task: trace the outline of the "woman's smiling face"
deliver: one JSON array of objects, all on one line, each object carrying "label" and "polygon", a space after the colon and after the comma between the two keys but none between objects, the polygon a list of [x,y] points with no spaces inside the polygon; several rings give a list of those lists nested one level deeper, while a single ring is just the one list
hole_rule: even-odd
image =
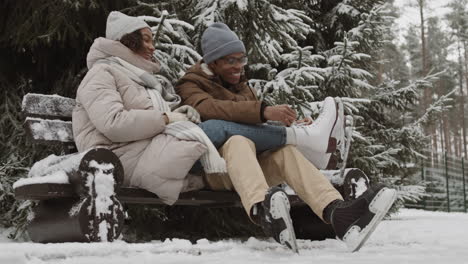
[{"label": "woman's smiling face", "polygon": [[155,48],[153,44],[153,36],[152,31],[148,28],[144,28],[139,30],[142,37],[142,46],[137,53],[137,54],[146,59],[151,61],[155,50]]}]

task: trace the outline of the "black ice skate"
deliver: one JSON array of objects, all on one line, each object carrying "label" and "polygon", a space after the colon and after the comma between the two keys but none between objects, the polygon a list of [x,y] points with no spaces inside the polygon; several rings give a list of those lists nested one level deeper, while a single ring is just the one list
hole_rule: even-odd
[{"label": "black ice skate", "polygon": [[295,233],[290,215],[290,203],[287,194],[279,187],[273,187],[268,190],[264,201],[254,206],[252,214],[254,219],[262,228],[266,234],[274,238],[279,243],[286,246],[297,253],[298,250]]},{"label": "black ice skate", "polygon": [[381,185],[372,187],[355,200],[345,201],[338,201],[334,203],[330,219],[332,226],[338,238],[344,241],[351,252],[358,251],[366,241],[386,214],[396,199],[396,190],[385,187]]}]

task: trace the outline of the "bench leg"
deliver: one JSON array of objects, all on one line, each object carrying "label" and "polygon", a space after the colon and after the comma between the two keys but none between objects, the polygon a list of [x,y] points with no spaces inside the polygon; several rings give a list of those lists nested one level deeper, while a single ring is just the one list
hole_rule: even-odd
[{"label": "bench leg", "polygon": [[27,231],[30,237],[33,242],[47,243],[64,242],[88,242],[90,231],[89,225],[91,218],[87,212],[87,208],[89,205],[89,201],[81,201],[77,199],[65,199],[64,198],[41,201],[33,209],[33,218],[28,225]]},{"label": "bench leg", "polygon": [[97,217],[92,213],[95,206],[95,200],[88,198],[84,199],[64,198],[41,201],[33,209],[33,218],[28,225],[27,230],[29,236],[33,242],[46,243],[75,242],[87,242],[112,241],[120,236],[123,227],[124,213],[123,209],[119,201],[115,199],[110,214]]}]

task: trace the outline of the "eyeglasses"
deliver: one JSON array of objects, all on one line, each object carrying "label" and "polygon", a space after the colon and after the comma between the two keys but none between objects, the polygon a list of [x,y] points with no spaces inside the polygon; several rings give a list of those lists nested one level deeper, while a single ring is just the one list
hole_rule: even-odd
[{"label": "eyeglasses", "polygon": [[238,65],[236,64],[241,64],[243,66],[247,64],[248,63],[248,59],[247,56],[242,56],[244,57],[235,58],[237,57],[232,57],[222,58],[228,65],[233,66]]}]

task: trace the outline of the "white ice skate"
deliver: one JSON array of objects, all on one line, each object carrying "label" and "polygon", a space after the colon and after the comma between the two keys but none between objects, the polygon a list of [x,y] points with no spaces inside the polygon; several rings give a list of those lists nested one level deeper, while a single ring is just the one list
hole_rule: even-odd
[{"label": "white ice skate", "polygon": [[297,148],[311,163],[319,169],[334,169],[337,167],[338,159],[337,155],[333,153],[339,150],[339,153],[343,153],[345,149],[344,143],[345,141],[345,122],[343,104],[340,98],[327,97],[324,101],[321,111],[318,117],[311,125],[307,126],[295,127],[297,139]]}]

